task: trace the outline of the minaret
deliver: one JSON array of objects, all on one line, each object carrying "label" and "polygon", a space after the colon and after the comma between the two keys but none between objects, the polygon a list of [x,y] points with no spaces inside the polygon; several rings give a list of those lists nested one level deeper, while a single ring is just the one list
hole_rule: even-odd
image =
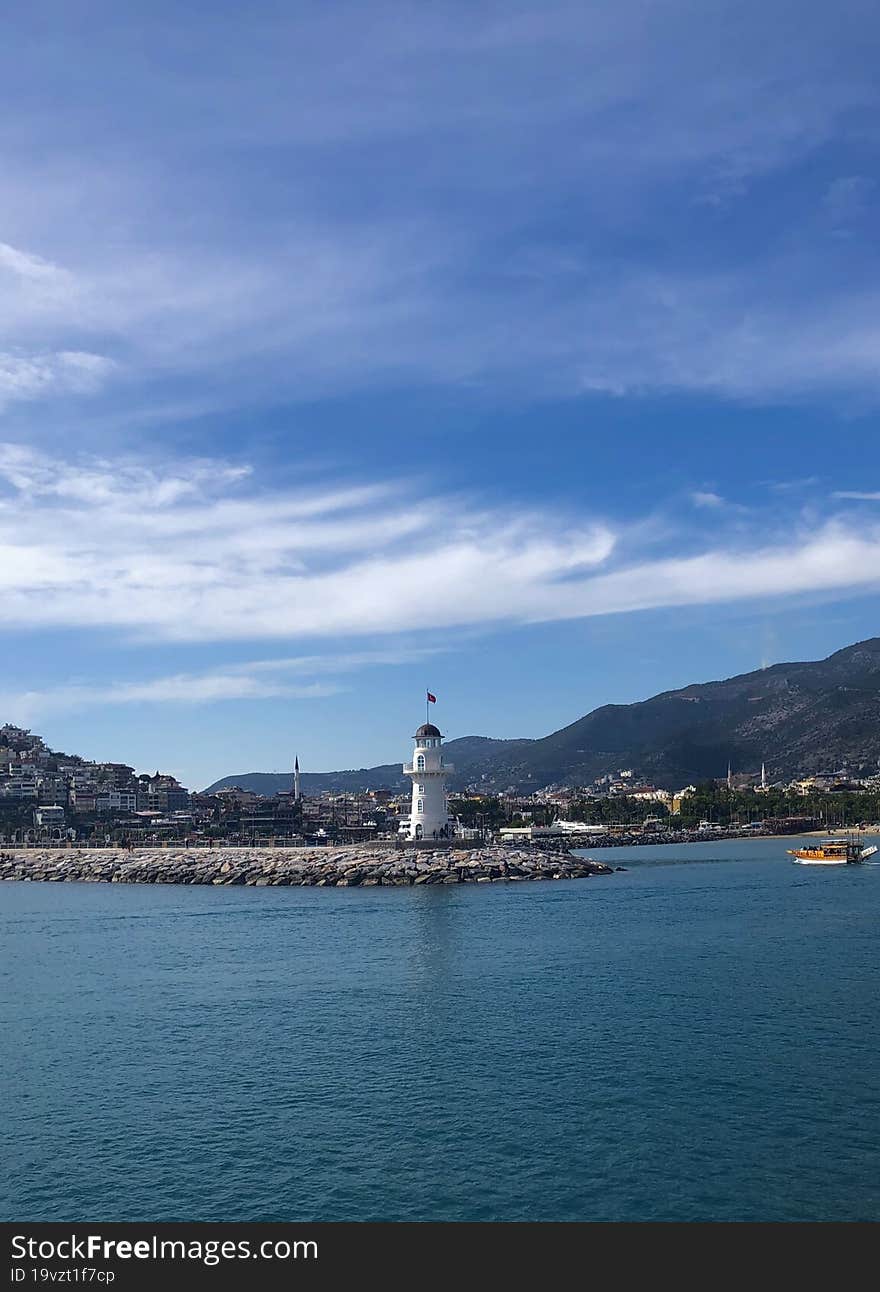
[{"label": "minaret", "polygon": [[729,791],[733,789],[732,772],[731,764],[729,761],[727,772],[727,788]]},{"label": "minaret", "polygon": [[767,784],[766,769],[765,764],[762,760],[761,773],[761,789],[764,790],[768,789]]},{"label": "minaret", "polygon": [[448,814],[445,787],[445,777],[454,770],[453,765],[445,763],[442,751],[442,734],[435,725],[425,722],[414,734],[415,745],[412,762],[403,765],[403,772],[413,781],[410,822],[407,837],[413,840],[449,838],[452,834],[452,825]]},{"label": "minaret", "polygon": [[294,801],[297,802],[301,801],[300,774],[298,754],[295,759],[294,778]]}]

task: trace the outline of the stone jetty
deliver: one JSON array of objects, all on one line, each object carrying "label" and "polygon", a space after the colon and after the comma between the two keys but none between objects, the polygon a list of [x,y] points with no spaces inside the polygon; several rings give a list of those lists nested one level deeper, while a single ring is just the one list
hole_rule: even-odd
[{"label": "stone jetty", "polygon": [[0,881],[154,883],[207,885],[352,887],[505,882],[574,879],[612,873],[612,866],[572,855],[497,845],[465,849],[396,848],[373,845],[288,849],[259,847],[106,849],[25,849],[0,851]]}]

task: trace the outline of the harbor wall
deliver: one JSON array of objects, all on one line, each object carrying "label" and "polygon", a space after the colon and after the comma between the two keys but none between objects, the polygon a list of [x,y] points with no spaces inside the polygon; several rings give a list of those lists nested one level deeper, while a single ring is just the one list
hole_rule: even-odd
[{"label": "harbor wall", "polygon": [[52,882],[166,883],[191,885],[298,886],[343,887],[576,879],[611,873],[612,867],[574,855],[496,846],[480,848],[431,850],[351,845],[339,848],[297,849],[228,848],[218,849],[33,849],[0,851],[0,880]]}]

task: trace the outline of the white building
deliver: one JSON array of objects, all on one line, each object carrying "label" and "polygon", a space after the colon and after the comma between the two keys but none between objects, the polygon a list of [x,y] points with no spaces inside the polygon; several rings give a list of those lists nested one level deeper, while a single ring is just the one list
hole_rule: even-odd
[{"label": "white building", "polygon": [[589,824],[577,821],[557,821],[547,826],[501,827],[499,837],[503,840],[514,842],[518,840],[529,841],[545,838],[561,838],[574,835],[591,835],[598,837],[606,835],[608,831],[606,826]]},{"label": "white building", "polygon": [[97,794],[95,800],[95,810],[100,814],[107,814],[116,812],[134,814],[137,810],[137,795],[135,791],[111,789]]},{"label": "white building", "polygon": [[629,796],[635,800],[646,802],[657,802],[668,803],[673,796],[667,791],[648,786],[632,792]]},{"label": "white building", "polygon": [[45,805],[35,810],[35,823],[40,826],[57,825],[63,824],[65,819],[65,811],[63,805]]},{"label": "white building", "polygon": [[403,765],[403,772],[412,779],[412,800],[407,837],[411,839],[435,839],[452,837],[453,829],[448,812],[445,784],[446,776],[454,770],[453,766],[445,763],[442,751],[442,734],[436,726],[426,722],[415,733],[415,745],[412,762]]}]

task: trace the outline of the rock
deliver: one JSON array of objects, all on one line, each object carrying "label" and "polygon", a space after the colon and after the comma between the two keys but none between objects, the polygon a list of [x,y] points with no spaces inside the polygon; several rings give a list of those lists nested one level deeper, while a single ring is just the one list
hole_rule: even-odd
[{"label": "rock", "polygon": [[173,848],[121,852],[117,849],[0,850],[0,878],[23,882],[160,883],[190,885],[305,886],[391,886],[537,880],[554,878],[573,879],[611,873],[612,868],[589,859],[575,857],[559,846],[552,850],[495,845],[473,849],[405,849],[373,844],[336,848],[232,848],[220,850]]}]

